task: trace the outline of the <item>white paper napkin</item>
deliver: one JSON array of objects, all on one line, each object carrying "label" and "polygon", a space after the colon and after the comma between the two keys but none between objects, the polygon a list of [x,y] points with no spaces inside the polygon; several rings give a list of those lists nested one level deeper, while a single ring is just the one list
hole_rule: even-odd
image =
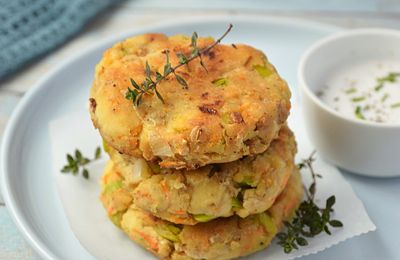
[{"label": "white paper napkin", "polygon": [[[101,139],[98,133],[93,127],[87,111],[77,111],[56,120],[50,123],[50,132],[53,152],[54,176],[67,218],[75,235],[82,245],[94,256],[99,259],[155,259],[152,255],[134,243],[108,220],[99,198],[100,191],[99,182],[104,165],[108,158],[104,151],[101,159],[88,167],[91,179],[87,180],[80,176],[73,176],[69,174],[61,174],[60,170],[66,162],[66,153],[72,153],[76,148],[80,149],[85,156],[93,156],[95,148],[101,144]],[[332,236],[322,234],[312,239],[308,239],[309,245],[288,255],[284,253],[281,247],[274,240],[269,248],[251,256],[245,259],[289,259],[319,252],[349,238],[363,234],[376,229],[369,217],[362,203],[355,194],[349,184],[336,168],[324,162],[317,156],[315,167],[316,171],[324,177],[317,182],[317,191],[316,200],[324,206],[326,199],[332,195],[336,195],[335,211],[333,217],[342,221],[345,227],[336,229],[332,228]],[[298,159],[307,158],[313,149],[310,145],[303,126],[302,118],[299,114],[300,108],[293,108],[289,123],[297,138],[299,150]],[[310,181],[308,174],[304,173],[303,180],[306,186]]]}]

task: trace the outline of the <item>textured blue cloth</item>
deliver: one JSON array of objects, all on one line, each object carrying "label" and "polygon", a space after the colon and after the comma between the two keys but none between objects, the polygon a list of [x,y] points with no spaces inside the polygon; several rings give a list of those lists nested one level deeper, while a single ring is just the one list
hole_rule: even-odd
[{"label": "textured blue cloth", "polygon": [[113,3],[118,1],[108,0],[0,0],[0,79],[13,72],[29,61],[38,56],[45,54],[65,41],[80,30],[88,20]]}]

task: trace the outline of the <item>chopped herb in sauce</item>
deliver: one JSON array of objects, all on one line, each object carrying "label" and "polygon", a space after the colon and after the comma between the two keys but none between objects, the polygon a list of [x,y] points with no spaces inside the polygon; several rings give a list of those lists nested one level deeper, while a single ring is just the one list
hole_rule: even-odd
[{"label": "chopped herb in sauce", "polygon": [[380,84],[379,84],[375,87],[375,91],[379,91],[383,88],[384,84],[382,83]]},{"label": "chopped herb in sauce", "polygon": [[387,94],[386,92],[381,99],[381,101],[382,103],[386,101],[389,96],[388,92]]},{"label": "chopped herb in sauce", "polygon": [[359,106],[357,106],[355,110],[355,116],[359,119],[365,120],[365,118],[362,112],[362,108]]},{"label": "chopped herb in sauce", "polygon": [[400,102],[398,102],[393,104],[392,103],[391,108],[400,108]]},{"label": "chopped herb in sauce", "polygon": [[354,97],[356,98],[352,98],[352,102],[360,102],[365,100],[367,98],[363,97]]},{"label": "chopped herb in sauce", "polygon": [[[381,123],[397,122],[400,117],[398,113],[400,109],[400,72],[393,72],[393,70],[384,72],[380,72],[380,76],[377,77],[372,75],[379,75],[374,73],[368,69],[361,70],[360,68],[367,68],[368,64],[364,64],[349,71],[351,72],[344,72],[342,77],[338,78],[332,78],[336,81],[328,81],[329,88],[324,89],[324,95],[318,96],[335,110],[341,113],[345,113],[352,116],[353,118]],[[352,77],[359,77],[361,78],[357,81]],[[343,81],[349,85],[343,87]],[[368,73],[373,74],[368,77]],[[337,87],[330,86],[335,84]]]},{"label": "chopped herb in sauce", "polygon": [[346,94],[351,94],[357,92],[357,89],[353,87],[350,88],[346,90],[345,91]]},{"label": "chopped herb in sauce", "polygon": [[377,79],[377,84],[375,88],[375,91],[379,91],[383,88],[385,83],[393,83],[397,82],[397,77],[399,77],[400,75],[400,73],[390,72],[388,75]]},{"label": "chopped herb in sauce", "polygon": [[319,91],[315,91],[317,92],[315,93],[317,97],[323,97],[324,95],[324,91],[320,90],[317,90]]}]

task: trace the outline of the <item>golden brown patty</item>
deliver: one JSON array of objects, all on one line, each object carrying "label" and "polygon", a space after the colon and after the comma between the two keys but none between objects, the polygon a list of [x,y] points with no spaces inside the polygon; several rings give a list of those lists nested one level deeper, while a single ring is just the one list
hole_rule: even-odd
[{"label": "golden brown patty", "polygon": [[[157,161],[162,168],[185,168],[192,169],[209,164],[234,161],[246,155],[262,153],[266,150],[272,140],[276,137],[280,127],[286,121],[290,107],[290,91],[285,81],[281,78],[262,52],[246,45],[218,45],[203,57],[207,72],[201,67],[199,60],[195,60],[177,70],[177,74],[184,78],[188,84],[188,89],[183,89],[173,75],[159,84],[158,89],[165,101],[165,105],[154,95],[145,95],[142,103],[137,109],[125,96],[131,78],[140,83],[145,79],[145,62],[149,63],[152,71],[163,73],[163,67],[166,63],[165,50],[169,49],[172,66],[178,64],[176,53],[180,52],[189,55],[191,51],[190,38],[180,35],[170,37],[160,34],[146,34],[127,39],[115,45],[104,53],[103,58],[97,66],[90,96],[92,121],[108,144],[120,152],[130,156],[141,157],[149,161]],[[215,41],[210,38],[199,38],[198,45],[202,49]]]},{"label": "golden brown patty", "polygon": [[123,187],[115,188],[110,190],[108,185],[118,179],[123,180],[116,172],[108,169],[103,177],[103,188],[102,199],[104,206],[108,209],[108,213],[113,222],[129,235],[129,237],[159,257],[165,259],[229,259],[246,255],[267,247],[282,226],[283,222],[289,220],[293,213],[300,203],[303,194],[302,185],[299,173],[295,170],[286,187],[269,210],[265,212],[243,218],[235,216],[227,218],[219,218],[206,223],[202,223],[192,226],[174,224],[157,218],[135,206],[132,202],[127,203],[126,197],[129,197],[129,192]]},{"label": "golden brown patty", "polygon": [[130,185],[133,199],[136,206],[162,219],[179,224],[193,225],[199,222],[206,222],[219,217],[228,217],[235,214],[244,217],[265,211],[272,205],[276,198],[284,188],[294,168],[294,158],[296,151],[296,144],[292,133],[286,125],[281,130],[277,139],[273,141],[267,151],[258,155],[246,157],[240,160],[229,163],[205,166],[195,170],[152,169],[142,160],[126,159],[114,150],[108,149],[115,168],[125,179],[126,185]]}]

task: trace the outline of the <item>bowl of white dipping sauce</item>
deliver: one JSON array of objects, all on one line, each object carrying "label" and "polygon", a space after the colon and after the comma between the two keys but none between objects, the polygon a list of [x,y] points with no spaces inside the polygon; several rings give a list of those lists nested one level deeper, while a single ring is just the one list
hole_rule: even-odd
[{"label": "bowl of white dipping sauce", "polygon": [[311,140],[315,147],[326,160],[344,169],[359,174],[378,177],[400,176],[400,31],[385,29],[359,29],[338,33],[321,40],[310,47],[303,56],[299,64],[298,74],[303,111],[307,131]]}]

